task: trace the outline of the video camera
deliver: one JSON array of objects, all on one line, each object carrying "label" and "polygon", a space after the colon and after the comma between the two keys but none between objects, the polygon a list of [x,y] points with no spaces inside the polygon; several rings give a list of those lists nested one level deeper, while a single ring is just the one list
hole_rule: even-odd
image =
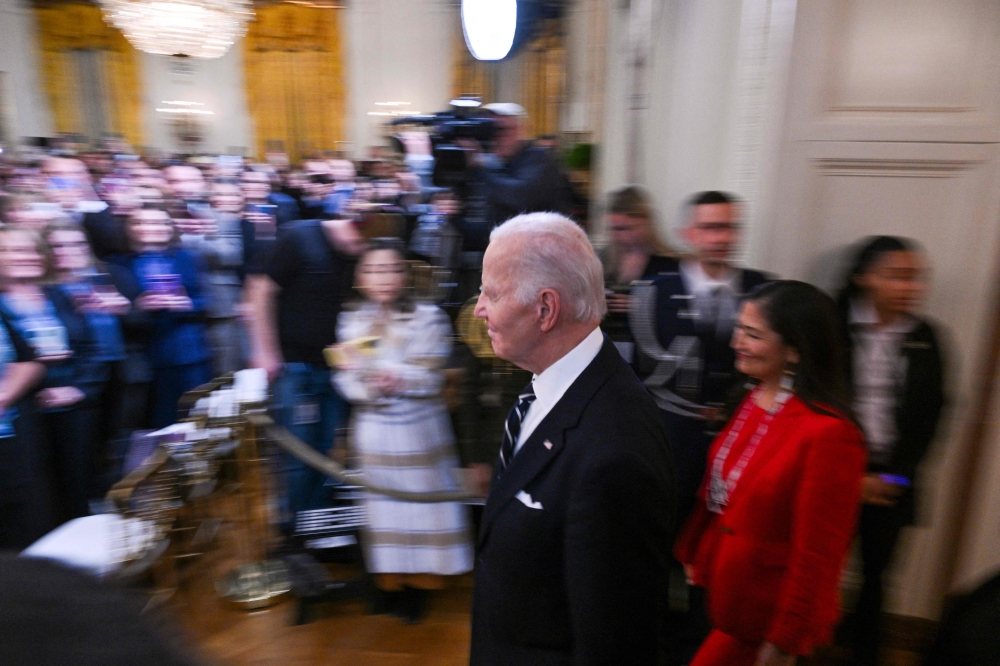
[{"label": "video camera", "polygon": [[[468,151],[455,143],[459,140],[466,139],[478,141],[487,150],[497,134],[496,118],[488,115],[477,115],[447,111],[434,114],[399,118],[392,121],[391,125],[423,125],[431,128],[431,141],[435,160],[433,176],[433,183],[439,187],[455,187],[464,184],[468,178],[469,162],[467,156]],[[393,142],[399,141],[399,148],[402,148],[402,142],[395,138]]]}]

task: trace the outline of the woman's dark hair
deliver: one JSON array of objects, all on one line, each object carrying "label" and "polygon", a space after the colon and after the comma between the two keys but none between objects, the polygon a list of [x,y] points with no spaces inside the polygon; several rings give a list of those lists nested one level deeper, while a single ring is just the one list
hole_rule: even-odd
[{"label": "woman's dark hair", "polygon": [[796,350],[800,359],[795,371],[793,388],[796,394],[814,412],[842,418],[851,418],[844,363],[845,350],[840,321],[834,301],[818,288],[803,282],[788,280],[779,280],[761,285],[747,297],[747,302],[755,303],[771,329],[780,336],[784,344]]},{"label": "woman's dark hair", "polygon": [[840,316],[845,326],[848,319],[851,301],[861,295],[863,290],[857,283],[857,278],[867,272],[886,254],[893,252],[920,252],[922,249],[916,241],[907,238],[894,236],[871,236],[863,239],[858,243],[854,260],[844,279],[836,301]]}]

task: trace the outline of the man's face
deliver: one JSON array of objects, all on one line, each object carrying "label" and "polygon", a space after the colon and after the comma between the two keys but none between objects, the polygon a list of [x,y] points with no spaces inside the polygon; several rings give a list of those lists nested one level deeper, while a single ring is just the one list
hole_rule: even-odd
[{"label": "man's face", "polygon": [[645,218],[620,213],[613,213],[608,216],[608,227],[612,241],[619,249],[632,248],[640,245],[646,240],[649,223]]},{"label": "man's face", "polygon": [[206,187],[203,175],[197,167],[180,165],[182,166],[171,166],[165,169],[164,173],[170,193],[176,198],[185,199],[197,199],[204,195]]},{"label": "man's face", "polygon": [[734,204],[702,204],[694,207],[689,225],[684,230],[686,240],[690,243],[700,261],[713,263],[728,264],[740,240],[740,225]]},{"label": "man's face", "polygon": [[500,358],[521,366],[539,342],[542,334],[538,324],[537,309],[533,303],[521,304],[515,299],[514,290],[518,277],[511,274],[513,268],[509,257],[519,249],[516,240],[502,239],[490,243],[484,255],[481,292],[475,310],[475,315],[486,321],[489,336],[495,353]]},{"label": "man's face", "polygon": [[241,186],[244,196],[247,201],[256,202],[266,201],[271,192],[271,188],[269,178],[267,174],[263,172],[247,170],[241,175]]},{"label": "man's face", "polygon": [[238,186],[227,184],[215,184],[212,188],[210,198],[211,205],[217,212],[237,214],[242,212],[244,202],[241,190]]},{"label": "man's face", "polygon": [[67,210],[73,210],[84,198],[84,186],[85,182],[81,175],[87,173],[83,163],[73,159],[61,158],[54,158],[46,161],[43,166],[43,172],[46,177],[45,195],[50,202],[58,204]]},{"label": "man's face", "polygon": [[497,132],[494,141],[494,152],[499,156],[503,158],[508,158],[513,156],[517,152],[522,136],[520,118],[512,116],[495,116],[497,127]]}]

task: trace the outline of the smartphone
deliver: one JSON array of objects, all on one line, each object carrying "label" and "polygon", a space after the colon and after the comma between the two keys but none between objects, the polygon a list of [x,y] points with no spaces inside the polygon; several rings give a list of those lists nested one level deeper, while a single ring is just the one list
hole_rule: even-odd
[{"label": "smartphone", "polygon": [[250,213],[255,213],[272,216],[272,217],[276,216],[277,209],[277,205],[269,204],[246,204],[246,211]]},{"label": "smartphone", "polygon": [[880,474],[879,477],[882,481],[902,487],[910,487],[912,484],[911,480],[903,476],[887,474]]},{"label": "smartphone", "polygon": [[150,286],[150,290],[166,295],[181,295],[183,286],[180,274],[163,274],[161,275],[153,275],[148,278]]},{"label": "smartphone", "polygon": [[98,293],[112,293],[116,291],[116,287],[109,274],[105,273],[98,273],[91,275],[89,279],[93,292]]}]

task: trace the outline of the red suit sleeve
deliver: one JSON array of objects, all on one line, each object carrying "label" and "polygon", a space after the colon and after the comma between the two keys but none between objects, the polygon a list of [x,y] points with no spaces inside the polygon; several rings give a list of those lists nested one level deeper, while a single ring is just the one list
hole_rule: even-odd
[{"label": "red suit sleeve", "polygon": [[839,584],[843,563],[854,536],[860,504],[861,485],[866,465],[866,455],[860,431],[847,420],[819,417],[816,430],[804,454],[801,483],[794,499],[791,541],[787,572],[774,616],[765,639],[791,654],[805,654],[826,637],[818,635],[822,627],[832,626],[839,611]]}]

